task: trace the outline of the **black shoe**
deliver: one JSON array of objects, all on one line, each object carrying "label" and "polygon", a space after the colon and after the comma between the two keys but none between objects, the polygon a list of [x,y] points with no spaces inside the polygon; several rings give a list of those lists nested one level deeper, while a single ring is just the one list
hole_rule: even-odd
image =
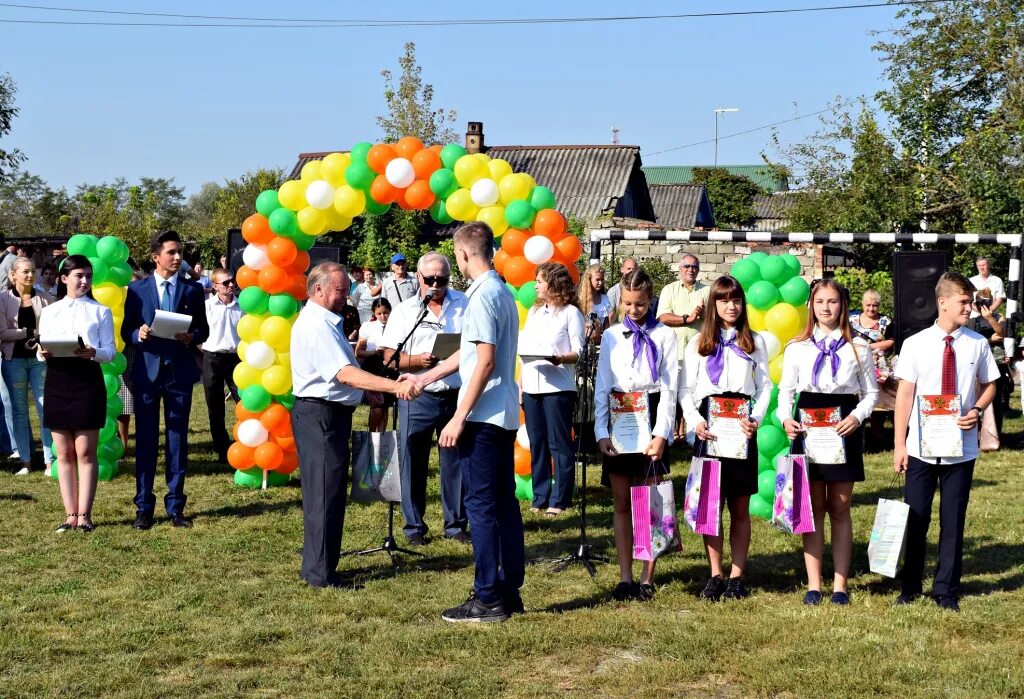
[{"label": "black shoe", "polygon": [[503,599],[505,610],[509,616],[516,614],[521,614],[525,613],[525,607],[521,597],[518,593],[514,596],[510,597],[506,597]]},{"label": "black shoe", "polygon": [[630,582],[621,582],[612,590],[612,596],[615,601],[625,601],[635,599],[634,583]]},{"label": "black shoe", "polygon": [[462,605],[445,610],[441,616],[443,620],[454,623],[486,623],[506,621],[510,618],[503,602],[498,602],[492,605],[485,604],[479,600],[474,591]]},{"label": "black shoe", "polygon": [[709,578],[699,597],[703,600],[718,601],[726,590],[727,586],[720,574]]},{"label": "black shoe", "polygon": [[653,600],[655,593],[655,588],[652,584],[642,583],[637,585],[634,591],[634,598],[638,601],[644,602]]},{"label": "black shoe", "polygon": [[456,534],[451,536],[447,536],[446,539],[460,543],[464,544],[471,545],[471,538],[468,533],[464,531],[461,531]]},{"label": "black shoe", "polygon": [[822,600],[822,592],[815,590],[807,590],[803,599],[803,604],[809,606],[816,606],[820,604]]},{"label": "black shoe", "polygon": [[917,594],[901,593],[894,602],[894,606],[903,606],[912,605],[916,600],[918,596]]},{"label": "black shoe", "polygon": [[959,612],[960,610],[957,599],[953,596],[949,595],[939,595],[934,597],[934,601],[936,605],[945,610],[953,612]]},{"label": "black shoe", "polygon": [[423,535],[419,534],[413,534],[406,537],[408,545],[419,547],[422,547],[428,545]]},{"label": "black shoe", "polygon": [[170,515],[170,522],[174,528],[192,528],[192,522],[182,514],[178,514]]},{"label": "black shoe", "polygon": [[140,512],[137,514],[132,527],[137,530],[149,530],[153,525],[153,517],[152,513]]},{"label": "black shoe", "polygon": [[[94,531],[96,527],[92,522],[91,517],[91,513],[81,513],[79,517],[78,529],[86,533],[90,533]],[[81,522],[83,518],[87,520],[86,524]]]},{"label": "black shoe", "polygon": [[731,600],[739,600],[748,597],[750,593],[745,586],[741,578],[730,578],[728,581],[727,588],[723,596],[724,599]]},{"label": "black shoe", "polygon": [[850,598],[847,592],[835,591],[831,596],[830,600],[831,604],[838,605],[850,605]]}]

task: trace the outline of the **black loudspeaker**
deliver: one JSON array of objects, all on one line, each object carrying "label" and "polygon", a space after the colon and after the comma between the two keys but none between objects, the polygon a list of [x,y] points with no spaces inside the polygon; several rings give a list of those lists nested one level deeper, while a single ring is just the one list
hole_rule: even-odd
[{"label": "black loudspeaker", "polygon": [[949,269],[949,251],[901,251],[893,253],[893,271],[894,293],[895,352],[898,354],[905,339],[933,324],[938,316],[935,298],[935,288],[940,276]]},{"label": "black loudspeaker", "polygon": [[[248,243],[243,238],[240,229],[233,228],[228,230],[228,262],[230,271],[234,275],[243,264],[243,253]],[[315,245],[308,250],[312,267],[323,262],[330,262],[341,263],[341,250],[340,246],[322,245]]]}]

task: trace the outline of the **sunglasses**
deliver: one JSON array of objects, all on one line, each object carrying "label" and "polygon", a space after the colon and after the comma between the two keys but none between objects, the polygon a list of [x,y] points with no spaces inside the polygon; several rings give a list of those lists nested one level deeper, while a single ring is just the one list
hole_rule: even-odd
[{"label": "sunglasses", "polygon": [[432,276],[427,276],[423,275],[422,278],[424,283],[428,286],[434,286],[435,284],[439,286],[447,286],[451,277],[446,275]]},{"label": "sunglasses", "polygon": [[691,264],[684,264],[680,265],[680,269],[698,270],[700,269],[699,265]]},{"label": "sunglasses", "polygon": [[223,286],[234,286],[236,283],[234,279],[230,278],[217,283]]}]

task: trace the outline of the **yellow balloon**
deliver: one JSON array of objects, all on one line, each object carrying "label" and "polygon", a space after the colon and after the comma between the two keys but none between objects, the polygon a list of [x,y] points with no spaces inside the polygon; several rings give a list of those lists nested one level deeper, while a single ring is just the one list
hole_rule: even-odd
[{"label": "yellow balloon", "polygon": [[321,162],[320,171],[321,177],[334,187],[338,187],[345,184],[345,180],[344,173],[350,163],[350,159],[347,154],[339,153],[332,153],[324,157]]},{"label": "yellow balloon", "polygon": [[759,332],[767,331],[767,327],[765,324],[765,313],[748,304],[746,310],[747,310],[748,322],[752,330]]},{"label": "yellow balloon", "polygon": [[352,223],[352,217],[345,216],[339,213],[333,208],[323,210],[327,218],[327,231],[342,231],[348,229]]},{"label": "yellow balloon", "polygon": [[107,281],[93,287],[93,296],[95,300],[101,304],[112,308],[121,301],[120,288]]},{"label": "yellow balloon", "polygon": [[261,372],[245,362],[240,362],[233,371],[233,378],[239,390],[244,389],[261,382],[263,372]]},{"label": "yellow balloon", "polygon": [[487,163],[490,176],[495,182],[499,182],[503,178],[508,175],[513,174],[512,166],[506,161],[502,159],[492,159]]},{"label": "yellow balloon", "polygon": [[238,334],[241,339],[247,342],[253,342],[260,339],[260,331],[263,320],[259,315],[251,314],[245,314],[239,321],[236,328]]},{"label": "yellow balloon", "polygon": [[[457,180],[462,187],[469,188],[475,182],[480,179],[489,175],[489,170],[486,162],[482,162],[473,155],[466,155],[459,158],[456,162],[453,170]],[[449,208],[448,213],[454,217]]]},{"label": "yellow balloon", "polygon": [[325,211],[310,206],[306,206],[297,212],[298,226],[301,232],[307,235],[319,235],[327,229],[328,219]]},{"label": "yellow balloon", "polygon": [[533,186],[531,183],[532,179],[524,173],[516,173],[503,177],[498,183],[500,202],[506,205],[514,200],[527,199],[532,191]]},{"label": "yellow balloon", "polygon": [[287,367],[291,367],[290,360],[290,352],[277,352],[277,362],[282,366]]},{"label": "yellow balloon", "polygon": [[470,156],[474,158],[484,166],[488,167],[491,160],[490,156],[486,155],[486,153],[475,153]]},{"label": "yellow balloon", "polygon": [[451,194],[445,202],[445,208],[448,214],[454,219],[461,221],[472,221],[476,216],[479,208],[473,201],[469,190],[465,188],[460,188]]},{"label": "yellow balloon", "polygon": [[281,395],[287,393],[290,389],[292,384],[291,373],[288,368],[281,366],[272,366],[263,372],[261,382],[264,388],[273,395]]},{"label": "yellow balloon", "polygon": [[343,184],[335,190],[334,203],[334,210],[345,217],[352,218],[359,215],[365,211],[366,205],[366,197],[364,192],[352,187],[347,184]]},{"label": "yellow balloon", "polygon": [[778,303],[767,311],[765,318],[766,329],[771,332],[784,344],[797,335],[802,326],[799,313],[796,308],[789,304],[783,303]]},{"label": "yellow balloon", "polygon": [[308,205],[305,199],[305,183],[295,180],[290,180],[283,183],[278,190],[278,198],[281,205],[293,211],[299,211]]},{"label": "yellow balloon", "polygon": [[807,305],[800,305],[797,309],[800,319],[800,327],[803,328],[806,324],[808,316],[809,311]]},{"label": "yellow balloon", "polygon": [[125,345],[124,341],[121,338],[119,334],[115,334],[115,347],[119,352],[123,352]]},{"label": "yellow balloon", "polygon": [[517,301],[517,308],[519,323],[519,329],[522,329],[525,325],[528,313],[528,309],[522,305]]},{"label": "yellow balloon", "polygon": [[309,182],[319,179],[323,179],[321,172],[321,161],[317,160],[313,160],[304,165],[300,174],[300,179],[308,183]]},{"label": "yellow balloon", "polygon": [[271,316],[262,321],[260,326],[259,339],[265,342],[278,351],[286,351],[290,343],[291,324],[286,319],[276,316]]},{"label": "yellow balloon", "polygon": [[240,360],[244,362],[245,360],[245,352],[249,344],[246,340],[240,340],[237,350],[237,354]]},{"label": "yellow balloon", "polygon": [[774,384],[778,384],[781,382],[783,367],[783,357],[781,353],[773,359],[769,364],[769,373],[771,380]]},{"label": "yellow balloon", "polygon": [[476,220],[483,222],[488,224],[496,237],[502,235],[508,227],[508,223],[505,219],[504,208],[503,206],[496,205],[487,207],[481,208],[476,215]]}]

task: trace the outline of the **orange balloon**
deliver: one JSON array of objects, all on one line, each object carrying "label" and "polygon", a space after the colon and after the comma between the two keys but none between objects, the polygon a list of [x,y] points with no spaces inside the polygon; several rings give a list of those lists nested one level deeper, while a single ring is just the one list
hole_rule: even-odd
[{"label": "orange balloon", "polygon": [[289,277],[289,284],[286,293],[292,296],[299,301],[305,301],[307,298],[307,281],[304,274],[296,274]]},{"label": "orange balloon", "polygon": [[258,271],[243,265],[236,271],[235,278],[237,284],[240,289],[244,289],[249,287],[258,285]]},{"label": "orange balloon", "polygon": [[239,442],[235,442],[228,447],[227,456],[228,463],[236,469],[243,470],[251,468],[255,463],[255,450]]},{"label": "orange balloon", "polygon": [[295,259],[298,252],[296,245],[292,240],[282,237],[276,237],[267,245],[267,256],[273,264],[282,267],[288,267]]},{"label": "orange balloon", "polygon": [[419,139],[412,136],[408,136],[400,139],[394,145],[394,149],[398,156],[411,160],[416,153],[424,149],[424,143]]},{"label": "orange balloon", "polygon": [[280,465],[283,457],[283,451],[277,444],[268,440],[255,448],[254,455],[256,465],[265,470],[274,470]]},{"label": "orange balloon", "polygon": [[516,443],[514,449],[514,471],[516,475],[525,476],[532,474],[531,456],[530,452]]},{"label": "orange balloon", "polygon": [[510,257],[508,253],[506,253],[504,249],[500,249],[495,252],[493,259],[493,264],[495,269],[499,275],[503,275],[503,271],[505,264]]},{"label": "orange balloon", "polygon": [[268,219],[260,214],[254,214],[245,219],[242,225],[242,233],[243,237],[247,242],[255,244],[263,244],[269,242],[275,235],[270,228]]},{"label": "orange balloon", "polygon": [[269,294],[278,294],[283,292],[288,288],[289,282],[289,277],[286,271],[282,268],[275,265],[269,265],[258,272],[258,277],[259,283],[259,287]]},{"label": "orange balloon", "polygon": [[578,285],[580,281],[581,275],[579,269],[573,264],[568,264],[570,265],[565,265],[573,282],[574,285]]},{"label": "orange balloon", "polygon": [[577,237],[573,235],[568,235],[554,243],[557,252],[560,258],[564,261],[575,263],[579,258],[583,251],[582,245]]},{"label": "orange balloon", "polygon": [[243,403],[240,400],[235,407],[235,413],[237,422],[242,422],[248,419],[260,419],[261,413],[257,412],[252,412],[245,408]]},{"label": "orange balloon", "polygon": [[296,257],[290,264],[286,266],[286,271],[293,275],[296,274],[303,274],[309,269],[311,262],[308,252],[304,251],[297,251]]},{"label": "orange balloon", "polygon": [[535,279],[536,269],[536,265],[530,262],[523,256],[511,257],[504,265],[504,276],[505,280],[517,288]]},{"label": "orange balloon", "polygon": [[290,413],[284,406],[278,403],[273,403],[263,411],[259,418],[260,422],[268,431],[276,428],[282,423],[286,421],[290,421]]},{"label": "orange balloon", "polygon": [[439,151],[435,151],[431,149],[425,149],[415,153],[411,160],[417,179],[428,180],[431,174],[442,167],[442,162],[439,155]]},{"label": "orange balloon", "polygon": [[379,144],[370,148],[367,154],[367,164],[372,170],[380,175],[384,174],[388,163],[398,155],[394,147],[387,144]]},{"label": "orange balloon", "polygon": [[397,195],[395,199],[395,203],[403,210],[410,210],[414,209],[406,199],[407,189],[397,189]]},{"label": "orange balloon", "polygon": [[531,233],[518,229],[510,228],[503,233],[501,243],[501,249],[505,251],[510,257],[522,256],[524,251],[524,246]]},{"label": "orange balloon", "polygon": [[274,437],[274,442],[285,452],[291,452],[296,450],[294,436],[281,436],[279,437]]},{"label": "orange balloon", "polygon": [[378,175],[374,180],[370,188],[370,195],[378,204],[390,204],[396,201],[400,191],[394,187],[389,183],[384,175]]},{"label": "orange balloon", "polygon": [[293,434],[292,427],[290,419],[276,423],[272,428],[268,428],[268,432],[275,438],[280,438],[291,437]]},{"label": "orange balloon", "polygon": [[440,154],[443,148],[443,144],[436,144],[431,146],[426,150],[429,150],[435,152],[440,156]]},{"label": "orange balloon", "polygon": [[298,457],[296,452],[283,452],[282,460],[276,471],[283,474],[292,474],[298,467]]},{"label": "orange balloon", "polygon": [[434,202],[436,198],[427,181],[423,179],[416,179],[405,191],[404,199],[412,209],[428,209]]},{"label": "orange balloon", "polygon": [[537,213],[532,227],[535,233],[546,236],[553,241],[557,241],[563,238],[566,234],[567,224],[565,218],[561,213],[554,209],[543,209]]}]

